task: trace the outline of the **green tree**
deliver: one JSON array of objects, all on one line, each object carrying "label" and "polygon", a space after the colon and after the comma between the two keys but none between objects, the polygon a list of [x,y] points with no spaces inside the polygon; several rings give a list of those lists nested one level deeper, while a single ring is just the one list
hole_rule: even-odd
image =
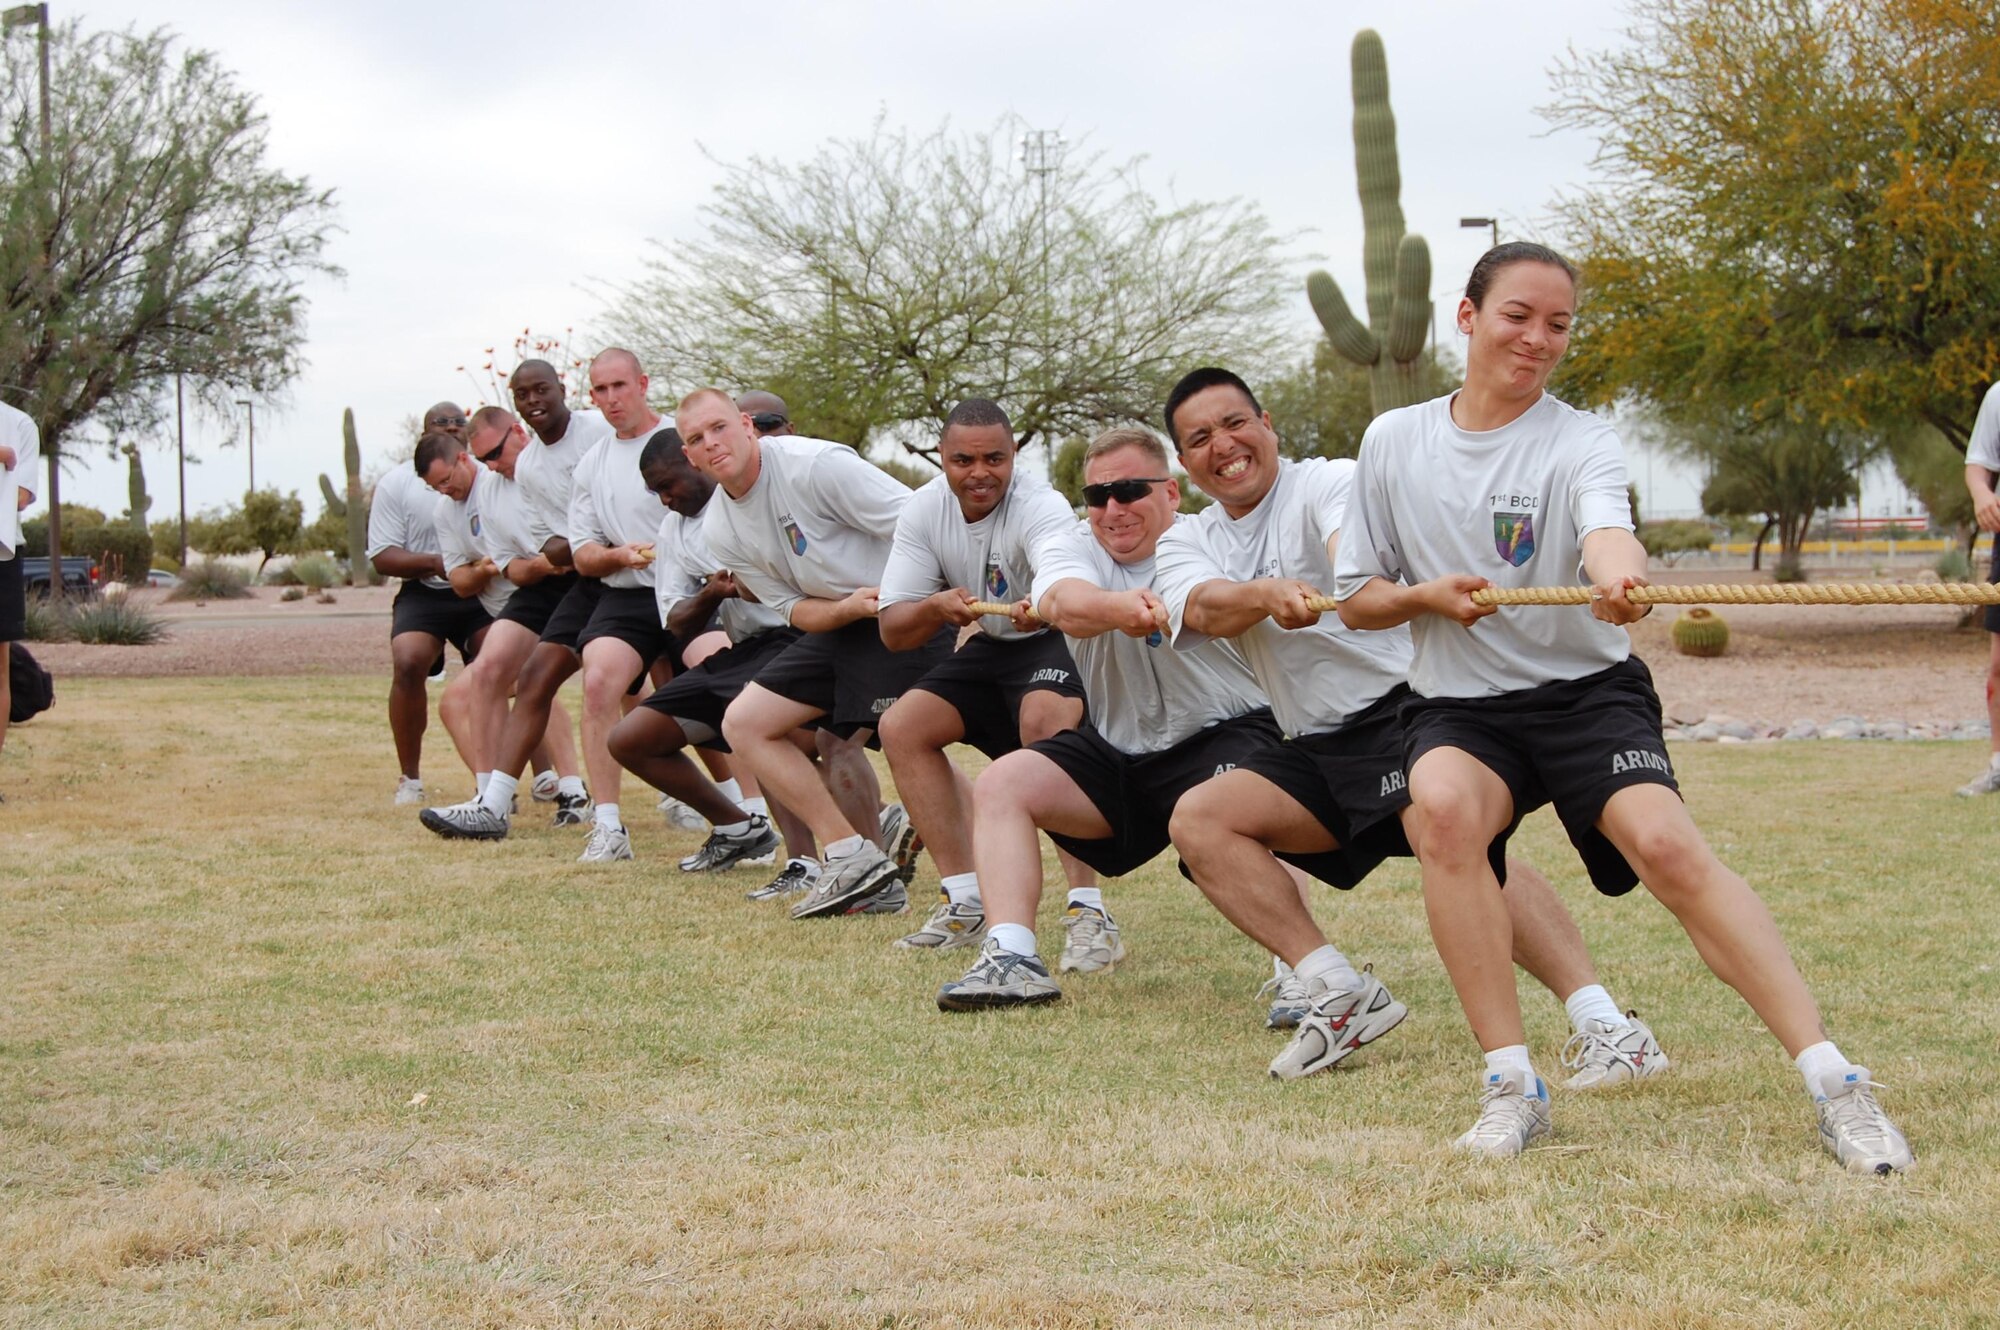
[{"label": "green tree", "polygon": [[1275,237],[1256,208],[1236,201],[1161,205],[1141,186],[1137,162],[1111,168],[1095,155],[1073,152],[1041,178],[1023,178],[1011,160],[1019,123],[1008,119],[979,134],[941,129],[919,138],[878,125],[867,138],[828,142],[808,161],[723,164],[723,180],[703,209],[705,237],[660,248],[644,278],[621,292],[610,325],[641,356],[662,388],[683,390],[706,383],[776,390],[815,433],[859,446],[891,427],[909,450],[926,456],[951,407],[967,396],[989,397],[1007,407],[1021,443],[1089,433],[1109,422],[1154,419],[1171,381],[1195,364],[1222,362],[1254,372],[1277,358],[1288,291]]},{"label": "green tree", "polygon": [[330,196],[266,164],[266,121],[212,53],[184,49],[166,32],[87,33],[73,20],[52,32],[53,121],[49,152],[40,149],[35,40],[30,28],[11,28],[0,48],[6,74],[0,84],[0,395],[36,420],[49,464],[47,498],[59,500],[61,458],[74,433],[88,422],[116,431],[140,431],[158,419],[163,388],[180,372],[197,395],[221,409],[235,396],[270,393],[297,373],[304,334],[303,277],[334,270],[322,257],[334,218]]},{"label": "green tree", "polygon": [[253,548],[261,553],[259,573],[275,554],[298,550],[302,533],[303,504],[297,493],[281,494],[277,489],[267,488],[247,493],[238,515],[244,533]]},{"label": "green tree", "polygon": [[1763,518],[1753,549],[1753,569],[1760,567],[1765,540],[1776,533],[1782,549],[1778,573],[1782,581],[1801,578],[1800,550],[1815,512],[1850,502],[1858,491],[1860,471],[1879,450],[1879,444],[1853,433],[1797,421],[1758,422],[1741,416],[1723,417],[1678,437],[1675,446],[1681,454],[1705,463],[1709,477],[1701,496],[1704,511],[1720,518]]},{"label": "green tree", "polygon": [[[1307,359],[1297,361],[1262,385],[1252,384],[1261,404],[1270,415],[1284,455],[1294,458],[1357,456],[1362,437],[1375,413],[1373,403],[1374,368],[1349,361],[1325,340],[1317,342]],[[1454,391],[1463,379],[1455,358],[1425,355],[1403,368],[1422,401]]]}]

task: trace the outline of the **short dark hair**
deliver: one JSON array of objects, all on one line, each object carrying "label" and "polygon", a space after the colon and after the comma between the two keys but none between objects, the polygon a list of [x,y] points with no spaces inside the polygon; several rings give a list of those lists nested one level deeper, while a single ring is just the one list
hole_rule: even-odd
[{"label": "short dark hair", "polygon": [[1210,366],[1195,369],[1182,377],[1174,386],[1167,397],[1164,415],[1168,435],[1179,450],[1180,440],[1174,418],[1180,406],[1193,396],[1214,386],[1230,386],[1241,392],[1253,410],[1261,414],[1263,410],[1253,392],[1241,377],[1224,368]]},{"label": "short dark hair", "polygon": [[640,454],[639,465],[642,472],[649,468],[680,465],[692,465],[685,460],[683,439],[674,427],[665,427],[658,430],[649,437]]},{"label": "short dark hair", "polygon": [[1579,272],[1567,259],[1549,247],[1537,243],[1521,241],[1502,244],[1488,249],[1475,264],[1465,286],[1464,293],[1476,309],[1482,308],[1484,299],[1493,281],[1502,270],[1517,263],[1532,262],[1557,267],[1565,273],[1574,288],[1579,284]]},{"label": "short dark hair", "polygon": [[1009,416],[998,404],[988,399],[968,398],[958,403],[946,418],[943,432],[947,433],[954,427],[980,428],[997,427],[1007,430],[1011,438],[1013,432]]},{"label": "short dark hair", "polygon": [[464,451],[464,444],[457,436],[434,431],[425,433],[418,441],[413,458],[414,469],[420,478],[425,477],[433,464],[441,460],[448,462],[454,461],[457,455]]}]

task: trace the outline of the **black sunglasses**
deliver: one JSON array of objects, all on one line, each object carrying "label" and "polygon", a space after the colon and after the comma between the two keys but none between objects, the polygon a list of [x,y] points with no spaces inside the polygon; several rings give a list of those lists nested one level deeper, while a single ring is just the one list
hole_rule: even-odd
[{"label": "black sunglasses", "polygon": [[442,429],[450,427],[462,427],[467,423],[467,419],[464,415],[434,416],[425,424],[431,428]]},{"label": "black sunglasses", "polygon": [[1082,491],[1086,507],[1101,508],[1114,499],[1122,504],[1132,504],[1149,495],[1153,485],[1168,483],[1168,477],[1156,478],[1127,478],[1100,484],[1085,485]]},{"label": "black sunglasses", "polygon": [[788,424],[788,418],[783,414],[771,412],[754,413],[750,418],[753,425],[758,432],[767,432]]},{"label": "black sunglasses", "polygon": [[495,461],[502,453],[511,434],[511,430],[503,430],[489,452],[483,453],[474,453],[474,459],[479,463],[489,465]]}]

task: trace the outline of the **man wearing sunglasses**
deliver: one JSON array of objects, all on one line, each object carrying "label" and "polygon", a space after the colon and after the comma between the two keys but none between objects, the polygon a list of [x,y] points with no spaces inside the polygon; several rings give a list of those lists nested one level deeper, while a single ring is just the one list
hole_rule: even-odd
[{"label": "man wearing sunglasses", "polygon": [[[942,898],[924,926],[898,942],[900,947],[945,950],[978,945],[985,936],[985,915],[972,857],[972,785],[944,752],[950,744],[968,742],[993,759],[1077,725],[1084,715],[1083,687],[1063,636],[1038,623],[1024,630],[1002,616],[975,616],[968,607],[977,600],[1009,602],[1023,595],[1034,578],[1039,549],[1072,533],[1079,525],[1068,501],[1042,481],[1017,475],[1015,437],[1007,413],[990,400],[970,399],[954,407],[938,443],[943,474],[915,491],[903,508],[882,580],[879,629],[884,644],[897,651],[922,647],[942,630],[979,629],[900,698],[882,718],[881,740],[897,785],[941,877]],[[1063,970],[1108,970],[1124,953],[1091,869],[1064,854],[1061,860],[1071,887]]]},{"label": "man wearing sunglasses", "polygon": [[785,402],[775,394],[764,390],[752,390],[741,395],[737,400],[738,409],[749,417],[754,432],[759,438],[791,436],[796,432],[789,418],[789,410]]},{"label": "man wearing sunglasses", "polygon": [[[1189,476],[1217,502],[1161,541],[1156,579],[1177,648],[1233,639],[1267,692],[1288,739],[1191,791],[1172,820],[1175,843],[1219,910],[1278,956],[1306,1009],[1292,1043],[1273,1065],[1274,1075],[1303,1075],[1334,1064],[1352,1048],[1352,1019],[1387,993],[1371,974],[1358,973],[1331,948],[1272,852],[1281,853],[1338,888],[1351,888],[1385,857],[1410,855],[1401,704],[1412,651],[1406,629],[1359,633],[1306,606],[1306,598],[1333,585],[1333,560],[1355,464],[1347,459],[1294,462],[1281,457],[1270,421],[1243,380],[1226,370],[1206,367],[1185,375],[1168,396],[1164,417]],[[1546,880],[1528,864],[1510,859],[1495,867],[1512,920],[1515,960],[1566,1003],[1575,1031],[1564,1060],[1576,1070],[1569,1087],[1583,1089],[1652,1074],[1668,1065],[1649,1029],[1620,1011],[1601,987],[1580,933]]]},{"label": "man wearing sunglasses", "polygon": [[[461,599],[447,581],[434,519],[436,500],[412,467],[396,466],[375,485],[370,508],[367,556],[381,576],[404,579],[394,601],[392,613],[392,676],[388,712],[401,776],[394,802],[401,806],[425,801],[420,772],[422,740],[430,716],[426,683],[447,642],[455,646],[465,664],[474,659],[490,617],[475,599]],[[425,413],[423,433],[461,437],[467,419],[454,402],[439,402]]]},{"label": "man wearing sunglasses", "polygon": [[[447,686],[439,702],[440,717],[484,793],[494,769],[516,681],[552,608],[536,595],[553,571],[541,551],[550,536],[535,507],[512,479],[528,438],[510,412],[486,406],[471,417],[466,447],[446,435],[427,435],[419,444],[414,461],[427,485],[440,494],[435,519],[448,578],[460,596],[477,596],[494,620],[473,663]],[[567,712],[554,703],[544,737],[529,759],[536,772],[554,771],[557,798],[586,803]]]},{"label": "man wearing sunglasses", "polygon": [[1061,993],[1038,954],[1033,926],[1043,884],[1037,831],[1107,878],[1130,873],[1168,847],[1170,817],[1184,792],[1279,738],[1266,701],[1239,654],[1220,641],[1177,651],[1166,643],[1167,610],[1151,588],[1157,545],[1175,523],[1180,497],[1162,441],[1148,430],[1127,428],[1102,433],[1087,446],[1084,468],[1087,525],[1039,552],[1031,596],[1018,605],[1015,619],[1025,626],[1028,606],[1067,638],[1090,703],[1090,724],[1037,742],[994,762],[974,785],[974,856],[985,901],[989,935],[978,959],[963,978],[940,989],[937,1005],[948,1012],[1054,1001]]}]

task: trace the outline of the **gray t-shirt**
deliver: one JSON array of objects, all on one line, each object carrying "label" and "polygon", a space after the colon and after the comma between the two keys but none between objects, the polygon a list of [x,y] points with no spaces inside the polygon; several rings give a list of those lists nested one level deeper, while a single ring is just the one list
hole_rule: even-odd
[{"label": "gray t-shirt", "polygon": [[898,518],[912,491],[845,445],[799,436],[762,438],[760,474],[740,501],[719,488],[704,509],[701,526],[711,554],[763,603],[790,622],[793,609],[804,598],[838,600],[863,587],[879,586]]},{"label": "gray t-shirt", "polygon": [[21,540],[19,493],[25,491],[32,496],[37,490],[37,465],[39,457],[39,433],[34,421],[24,413],[4,403],[0,403],[0,442],[15,451],[15,463],[10,467],[0,467],[0,559],[10,559],[17,553]]},{"label": "gray t-shirt", "polygon": [[553,443],[544,443],[529,430],[529,441],[515,465],[515,480],[532,500],[549,532],[567,538],[573,472],[579,460],[600,441],[616,433],[602,415],[592,410],[577,410],[572,412],[563,437]]},{"label": "gray t-shirt", "polygon": [[[656,549],[661,552],[654,566],[656,599],[662,625],[667,625],[668,615],[677,604],[699,592],[709,575],[724,569],[708,549],[699,518],[689,520],[668,508],[664,514],[657,534]],[[771,607],[735,596],[720,601],[715,613],[733,645],[763,632],[785,626],[785,620]]]},{"label": "gray t-shirt", "polygon": [[[1112,745],[1130,756],[1162,751],[1219,722],[1268,705],[1243,658],[1226,642],[1212,640],[1178,651],[1157,632],[1144,640],[1114,631],[1087,638],[1066,637],[1085,689],[1091,725]],[[1058,582],[1076,578],[1107,591],[1126,591],[1152,586],[1155,558],[1120,565],[1100,546],[1085,523],[1076,523],[1066,534],[1047,543],[1037,568],[1031,598],[1037,603]]]},{"label": "gray t-shirt", "polygon": [[[1219,503],[1176,523],[1158,545],[1154,586],[1170,612],[1174,647],[1185,649],[1210,639],[1185,626],[1185,604],[1195,587],[1212,580],[1243,582],[1265,578],[1294,578],[1324,591],[1336,580],[1326,541],[1339,531],[1356,464],[1348,459],[1304,461],[1281,460],[1273,488],[1251,512],[1232,520]],[[1336,614],[1327,611],[1314,626],[1288,631],[1266,617],[1233,640],[1271,701],[1275,720],[1291,736],[1334,730],[1408,678],[1412,649],[1407,629],[1360,633],[1343,627]]]},{"label": "gray t-shirt", "polygon": [[1995,383],[1983,397],[1970,436],[1965,460],[1967,464],[1982,466],[1991,472],[2000,473],[2000,383]]},{"label": "gray t-shirt", "polygon": [[[1364,438],[1338,550],[1336,596],[1350,598],[1375,576],[1412,585],[1453,573],[1473,574],[1505,588],[1581,584],[1581,540],[1596,529],[1632,529],[1623,448],[1607,423],[1547,395],[1501,429],[1475,433],[1462,430],[1451,420],[1449,396],[1387,413],[1373,421]],[[1422,696],[1485,697],[1597,673],[1631,654],[1628,633],[1578,607],[1508,606],[1468,627],[1432,613],[1412,620],[1411,688]]]},{"label": "gray t-shirt", "polygon": [[[483,468],[463,504],[443,494],[437,495],[434,520],[447,573],[490,556],[482,538],[486,523],[484,510],[492,496],[492,489],[483,482],[491,481],[507,484],[502,477]],[[477,596],[489,615],[498,616],[517,588],[503,576],[494,576]]]},{"label": "gray t-shirt", "polygon": [[[661,506],[658,498],[644,484],[638,458],[657,427],[629,440],[612,435],[600,440],[574,467],[567,533],[573,549],[591,543],[606,547],[654,541],[659,529]],[[655,564],[671,552],[655,547],[655,563],[636,568],[622,568],[600,579],[607,588],[653,588]]]},{"label": "gray t-shirt", "polygon": [[[1045,483],[1016,473],[998,505],[978,522],[969,522],[942,475],[916,490],[903,507],[889,558],[882,574],[880,604],[919,602],[946,588],[963,588],[982,601],[1009,602],[1023,598],[1034,581],[1036,550],[1079,524],[1067,500]],[[980,632],[998,640],[1016,640],[1048,630],[1022,634],[1004,617],[988,615],[977,622]]]},{"label": "gray t-shirt", "polygon": [[[367,555],[371,559],[389,549],[398,548],[417,554],[442,554],[435,523],[437,493],[422,481],[410,463],[399,463],[382,476],[375,487],[370,506]],[[422,584],[435,589],[449,590],[449,583],[441,577],[425,577]]]}]

